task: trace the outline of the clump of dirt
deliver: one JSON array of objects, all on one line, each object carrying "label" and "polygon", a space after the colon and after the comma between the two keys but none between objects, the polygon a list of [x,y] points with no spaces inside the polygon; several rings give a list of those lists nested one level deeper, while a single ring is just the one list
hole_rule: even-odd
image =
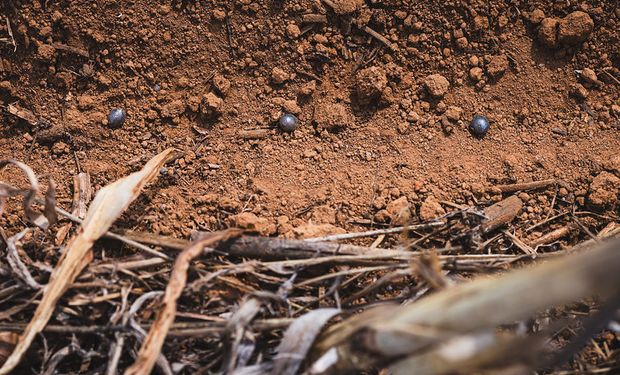
[{"label": "clump of dirt", "polygon": [[448,91],[450,84],[448,80],[443,76],[439,74],[432,74],[427,77],[424,81],[424,85],[429,94],[433,97],[438,98],[442,98]]},{"label": "clump of dirt", "polygon": [[364,0],[332,0],[334,12],[338,14],[343,15],[349,14],[355,12],[364,4]]},{"label": "clump of dirt", "polygon": [[376,103],[381,97],[388,84],[388,80],[384,72],[379,67],[371,67],[362,70],[357,73],[355,85],[356,94],[360,104],[363,105],[370,105]]}]

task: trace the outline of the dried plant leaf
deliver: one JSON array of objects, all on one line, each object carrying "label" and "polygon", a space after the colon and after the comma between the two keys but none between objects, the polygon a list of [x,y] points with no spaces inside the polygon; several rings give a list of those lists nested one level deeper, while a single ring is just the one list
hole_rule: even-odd
[{"label": "dried plant leaf", "polygon": [[8,165],[13,165],[22,170],[28,179],[30,185],[30,189],[16,189],[4,184],[0,187],[0,195],[7,197],[9,196],[24,195],[23,207],[27,220],[41,229],[46,230],[57,221],[57,215],[55,211],[55,183],[50,179],[45,199],[45,205],[44,214],[37,213],[32,207],[39,189],[39,185],[38,180],[33,170],[25,164],[19,161],[11,159],[0,160],[0,169]]},{"label": "dried plant leaf", "polygon": [[295,375],[299,369],[313,343],[325,324],[333,317],[341,311],[339,309],[329,308],[325,308],[312,311],[296,319],[285,332],[282,340],[277,350],[278,353],[274,361],[273,375]]},{"label": "dried plant leaf", "polygon": [[261,299],[252,297],[243,301],[235,313],[232,315],[227,323],[226,331],[222,339],[224,343],[228,342],[232,337],[232,343],[225,353],[222,363],[222,369],[224,373],[230,373],[237,367],[243,367],[245,364],[241,358],[248,359],[248,351],[253,351],[254,345],[248,348],[246,343],[242,344],[247,327],[259,312],[262,305]]},{"label": "dried plant leaf", "polygon": [[188,248],[179,254],[174,264],[162,303],[162,306],[147,336],[140,349],[138,356],[133,364],[125,371],[125,375],[129,375],[150,374],[158,358],[165,339],[176,315],[176,308],[177,300],[180,296],[187,281],[187,271],[192,260],[201,255],[204,251],[205,247],[213,247],[213,245],[241,234],[240,230],[227,230],[197,241]]},{"label": "dried plant leaf", "polygon": [[[138,195],[147,183],[153,180],[158,174],[160,169],[175,150],[167,149],[150,160],[143,169],[117,181],[103,188],[98,192],[89,209],[86,218],[74,237],[70,240],[57,265],[51,274],[49,283],[45,286],[43,297],[32,319],[21,336],[15,349],[0,369],[0,374],[8,374],[13,370],[38,333],[42,331],[53,313],[57,303],[68,287],[88,263],[84,260],[96,240],[100,238]],[[30,201],[35,198],[31,196]]]},{"label": "dried plant leaf", "polygon": [[32,230],[31,228],[27,228],[7,239],[7,259],[10,266],[16,276],[26,285],[35,290],[41,289],[42,285],[37,282],[30,273],[28,269],[20,259],[17,248],[17,242],[21,240],[24,236]]}]

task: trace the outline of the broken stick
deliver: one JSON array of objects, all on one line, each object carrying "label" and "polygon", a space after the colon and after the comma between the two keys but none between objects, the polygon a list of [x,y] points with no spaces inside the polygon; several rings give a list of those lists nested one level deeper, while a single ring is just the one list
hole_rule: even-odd
[{"label": "broken stick", "polygon": [[530,244],[533,247],[549,244],[558,240],[564,237],[574,230],[579,226],[574,223],[572,223],[545,234],[538,238],[532,241]]},{"label": "broken stick", "polygon": [[481,228],[483,233],[488,233],[499,227],[512,221],[523,207],[523,201],[515,195],[513,195],[484,209],[484,213],[487,218],[482,222]]}]

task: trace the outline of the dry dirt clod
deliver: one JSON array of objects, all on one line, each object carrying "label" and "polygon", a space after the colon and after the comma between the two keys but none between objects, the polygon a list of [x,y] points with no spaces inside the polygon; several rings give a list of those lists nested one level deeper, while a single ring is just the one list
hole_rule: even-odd
[{"label": "dry dirt clod", "polygon": [[403,196],[389,203],[386,208],[387,215],[388,215],[392,224],[397,225],[403,225],[410,221],[411,217],[411,213],[408,200],[406,196]]},{"label": "dry dirt clod", "polygon": [[508,58],[504,55],[500,55],[496,56],[490,57],[490,61],[487,67],[487,72],[492,78],[497,79],[501,77],[505,72],[509,66]]},{"label": "dry dirt clod", "polygon": [[336,224],[336,210],[328,205],[321,205],[312,210],[311,218],[314,223],[327,224]]},{"label": "dry dirt clod", "polygon": [[557,31],[558,33],[559,20],[555,18],[546,18],[541,21],[539,30],[538,31],[538,38],[542,44],[550,48],[557,48],[558,44]]},{"label": "dry dirt clod", "polygon": [[161,108],[161,116],[165,118],[175,118],[182,114],[185,110],[186,106],[184,102],[180,99],[176,99],[165,105]]},{"label": "dry dirt clod", "polygon": [[213,78],[213,85],[217,92],[223,96],[226,96],[231,87],[231,85],[230,81],[220,74],[215,74]]},{"label": "dry dirt clod", "polygon": [[296,24],[292,23],[288,25],[287,26],[286,31],[288,36],[293,39],[295,39],[299,37],[301,33],[300,29]]},{"label": "dry dirt clod", "polygon": [[481,81],[484,73],[482,68],[476,66],[476,67],[471,68],[469,72],[469,76],[472,81],[477,82]]},{"label": "dry dirt clod", "polygon": [[298,105],[296,100],[284,100],[282,103],[282,108],[283,108],[285,112],[289,112],[296,115],[300,114],[302,110],[300,106]]},{"label": "dry dirt clod", "polygon": [[253,232],[265,236],[273,235],[276,231],[276,226],[274,223],[270,223],[268,219],[264,218],[260,218],[254,214],[249,212],[245,212],[235,215],[230,218],[231,224],[239,228],[244,229],[249,232]]},{"label": "dry dirt clod", "polygon": [[48,62],[52,62],[54,58],[56,53],[56,49],[50,45],[44,44],[39,44],[37,48],[37,57],[41,60]]},{"label": "dry dirt clod", "polygon": [[446,214],[445,210],[434,196],[429,196],[422,204],[420,208],[419,213],[420,218],[423,222],[427,222],[435,219],[441,217]]},{"label": "dry dirt clod", "polygon": [[449,81],[443,76],[439,74],[433,74],[426,77],[424,81],[424,85],[426,89],[430,95],[436,98],[440,98],[444,96],[447,92],[450,86]]},{"label": "dry dirt clod", "polygon": [[450,120],[455,122],[459,120],[460,120],[463,110],[461,107],[453,106],[449,106],[445,112],[445,116]]},{"label": "dry dirt clod", "polygon": [[534,24],[540,24],[545,17],[545,16],[544,12],[540,9],[534,9],[529,15],[529,21],[533,23]]},{"label": "dry dirt clod", "polygon": [[344,105],[340,103],[322,102],[315,107],[314,120],[318,129],[324,129],[332,132],[340,130],[350,126],[353,122],[352,116]]},{"label": "dry dirt clod", "polygon": [[611,206],[617,203],[618,197],[620,190],[620,179],[613,174],[608,172],[602,172],[595,177],[590,186],[589,202],[596,207],[600,207]]},{"label": "dry dirt clod", "polygon": [[274,67],[272,70],[271,74],[271,78],[274,83],[278,85],[283,83],[287,81],[290,77],[290,75],[282,69],[278,67]]},{"label": "dry dirt clod", "polygon": [[379,100],[388,84],[388,80],[384,71],[378,67],[371,67],[362,70],[357,73],[356,77],[355,92],[360,103],[360,104],[367,105],[375,103]]},{"label": "dry dirt clod", "polygon": [[583,42],[588,39],[594,28],[594,23],[591,17],[587,13],[580,11],[576,11],[569,14],[559,22],[558,42],[570,46]]},{"label": "dry dirt clod", "polygon": [[221,114],[223,109],[224,101],[212,92],[210,92],[203,96],[199,108],[202,117],[208,120],[217,118]]},{"label": "dry dirt clod", "polygon": [[469,43],[467,38],[465,37],[461,37],[455,40],[458,48],[462,50],[466,49],[468,47]]},{"label": "dry dirt clod", "polygon": [[480,31],[485,30],[489,28],[489,21],[488,17],[480,15],[479,15],[474,18],[474,29]]},{"label": "dry dirt clod", "polygon": [[292,237],[298,239],[302,239],[320,237],[337,234],[343,234],[347,232],[343,229],[335,226],[331,224],[304,224],[292,230],[292,233],[287,234],[287,237]]},{"label": "dry dirt clod", "polygon": [[330,0],[333,6],[333,10],[336,14],[343,15],[350,14],[355,12],[360,9],[364,2],[363,0]]}]

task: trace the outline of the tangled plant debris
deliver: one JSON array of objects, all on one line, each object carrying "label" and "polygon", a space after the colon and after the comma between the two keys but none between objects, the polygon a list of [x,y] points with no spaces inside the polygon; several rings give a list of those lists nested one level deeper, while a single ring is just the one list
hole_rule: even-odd
[{"label": "tangled plant debris", "polygon": [[[171,148],[152,158],[143,169],[98,191],[76,233],[68,241],[56,265],[38,270],[31,258],[24,262],[21,247],[25,237],[56,223],[55,215],[32,214],[39,180],[27,165],[14,161],[3,163],[17,166],[29,176],[30,189],[19,189],[3,182],[0,197],[24,196],[23,208],[32,225],[6,240],[8,265],[17,278],[19,290],[30,291],[33,298],[2,313],[6,316],[21,315],[32,308],[34,299],[41,298],[27,326],[3,326],[2,336],[11,348],[0,371],[7,374],[17,367],[39,332],[73,335],[69,344],[55,353],[43,366],[49,370],[58,367],[72,352],[118,370],[126,362],[126,374],[150,373],[156,365],[163,373],[176,373],[180,367],[200,371],[194,363],[170,363],[163,350],[165,341],[193,337],[222,343],[204,354],[220,359],[202,365],[227,373],[244,374],[257,373],[295,374],[303,370],[310,374],[348,373],[385,367],[396,373],[448,374],[458,370],[504,369],[515,366],[530,370],[549,365],[552,357],[570,358],[583,344],[581,337],[589,337],[614,318],[612,313],[620,303],[616,269],[620,264],[617,239],[600,246],[602,240],[619,236],[620,226],[612,223],[596,237],[573,248],[567,256],[558,252],[538,252],[547,239],[528,245],[502,228],[511,223],[522,208],[522,202],[515,194],[483,210],[462,207],[430,222],[395,228],[301,240],[291,240],[243,235],[241,230],[196,234],[194,242],[144,233],[127,232],[113,237],[146,252],[136,260],[98,260],[91,248],[175,153]],[[600,299],[600,313],[580,324],[579,318],[557,323],[525,335],[509,325],[535,317],[547,309],[594,296]],[[164,291],[137,289],[132,282],[117,284],[112,293],[88,296],[74,290],[82,283],[109,285],[105,278],[112,270],[124,272],[130,279],[147,269],[163,268]],[[68,303],[67,308],[95,306],[105,301],[117,307],[108,322],[100,325],[66,324],[80,316],[48,324],[55,310]],[[493,278],[483,277],[455,286],[449,275],[502,267],[530,259],[558,258]],[[234,287],[246,296],[225,320],[210,303],[217,301],[213,294],[220,282]],[[401,233],[399,246],[385,249],[329,242]],[[547,344],[559,327],[570,327],[582,331],[555,353]],[[502,236],[524,254],[470,253],[472,249],[494,248],[485,236],[496,242]],[[77,335],[108,335],[109,350],[85,349]],[[417,245],[417,236],[447,238],[443,246],[426,249]],[[47,192],[44,211],[73,216],[56,207],[53,195]],[[148,246],[180,251],[170,270],[171,258]],[[148,304],[156,315],[149,324],[138,317]],[[315,296],[308,291],[327,282],[331,287]],[[383,289],[384,296],[375,302],[368,298]],[[51,273],[47,284],[41,278],[43,269]],[[132,356],[125,345],[141,346]],[[207,303],[197,303],[206,289]],[[192,318],[196,323],[176,321],[180,318]],[[518,189],[546,186],[543,182]],[[262,341],[275,333],[276,340]],[[178,302],[189,297],[190,305]],[[83,199],[76,193],[77,207]],[[225,259],[246,259],[231,263]],[[546,237],[558,238],[552,231]],[[517,349],[519,356],[509,355]],[[67,302],[62,297],[73,295]]]}]

